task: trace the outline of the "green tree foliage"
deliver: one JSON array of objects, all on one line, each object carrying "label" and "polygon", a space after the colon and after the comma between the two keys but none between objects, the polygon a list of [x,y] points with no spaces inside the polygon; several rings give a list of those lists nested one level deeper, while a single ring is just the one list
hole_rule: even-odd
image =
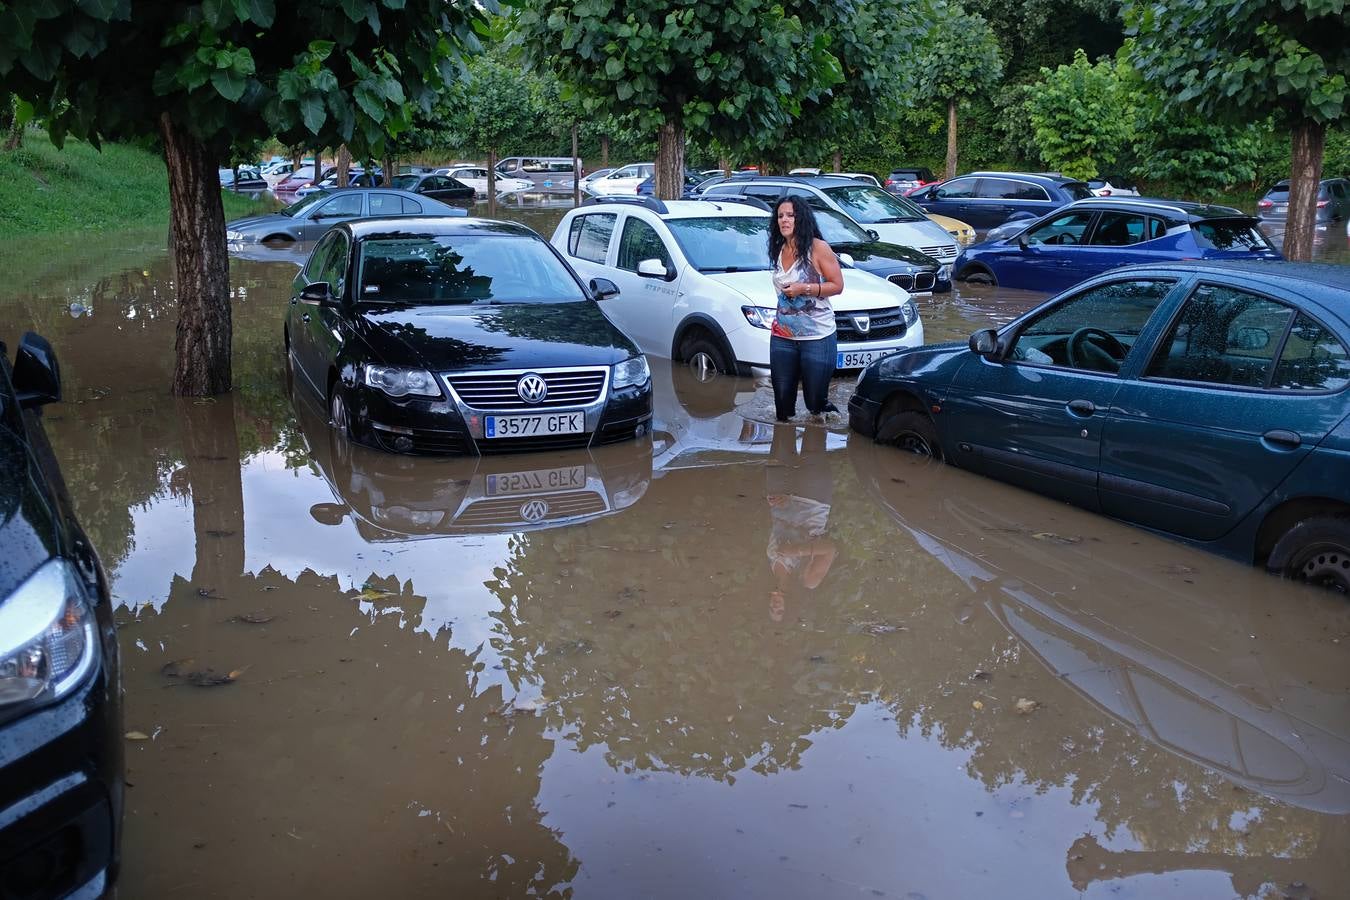
[{"label": "green tree foliage", "polygon": [[764,4],[751,0],[693,4],[668,0],[577,0],[565,3],[548,0],[524,0],[514,23],[520,41],[535,60],[554,69],[590,113],[636,114],[638,127],[659,133],[656,190],[661,197],[676,198],[682,189],[685,131],[734,145],[750,136],[777,131],[801,114],[804,103],[823,99],[826,91],[843,80],[843,68],[831,49],[831,33],[854,9],[850,0]]},{"label": "green tree foliage", "polygon": [[968,13],[958,4],[937,0],[931,10],[926,38],[918,51],[918,90],[920,95],[946,104],[948,137],[946,163],[946,178],[955,177],[957,166],[957,109],[959,104],[993,89],[1000,81],[1003,69],[1003,60],[998,41],[988,24],[980,15]]},{"label": "green tree foliage", "polygon": [[540,79],[498,51],[474,59],[467,65],[467,76],[448,90],[437,110],[445,135],[446,145],[473,153],[487,155],[490,180],[493,168],[504,149],[520,148],[517,152],[540,152],[529,148],[539,145],[546,124],[543,102],[547,90]]},{"label": "green tree foliage", "polygon": [[[1262,155],[1269,145],[1270,122],[1238,124],[1209,120],[1195,113],[1173,107],[1152,91],[1142,90],[1136,97],[1137,138],[1133,150],[1135,159],[1131,172],[1146,182],[1165,182],[1173,191],[1202,198],[1215,192],[1229,191],[1236,185],[1253,183],[1259,176]],[[1277,154],[1281,165],[1287,165],[1287,152]]]},{"label": "green tree foliage", "polygon": [[453,78],[461,50],[478,50],[477,29],[483,29],[492,0],[309,0],[297,20],[286,10],[279,19],[276,0],[207,0],[175,4],[112,0],[46,0],[42,3],[7,4],[0,11],[0,87],[31,100],[58,144],[68,134],[87,139],[159,137],[168,163],[180,316],[173,390],[187,395],[230,390],[230,316],[223,218],[215,169],[233,144],[274,135],[287,145],[330,146],[346,143],[358,157],[379,154],[386,139],[406,129],[415,110],[428,111],[443,85]]},{"label": "green tree foliage", "polygon": [[1113,60],[1105,58],[1092,65],[1084,51],[1076,50],[1072,64],[1041,70],[1042,80],[1029,89],[1026,104],[1040,157],[1051,167],[1072,178],[1087,179],[1109,170],[1127,150],[1134,133],[1133,99]]},{"label": "green tree foliage", "polygon": [[1346,120],[1347,75],[1350,71],[1350,24],[1343,0],[1136,0],[1126,11],[1127,31],[1135,37],[1130,50],[1131,61],[1169,106],[1189,107],[1207,119],[1246,121],[1269,116],[1291,133],[1292,185],[1284,254],[1292,259],[1307,259],[1311,256],[1316,187],[1320,175],[1326,127]]}]

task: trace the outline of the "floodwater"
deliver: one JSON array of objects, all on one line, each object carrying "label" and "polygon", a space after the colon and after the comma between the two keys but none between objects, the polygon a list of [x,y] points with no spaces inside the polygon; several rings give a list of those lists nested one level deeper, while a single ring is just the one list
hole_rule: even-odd
[{"label": "floodwater", "polygon": [[[34,327],[52,340],[63,364],[67,400],[45,415],[79,515],[105,558],[118,607],[126,702],[128,783],[122,897],[432,897],[774,898],[1343,897],[1350,881],[1350,606],[1332,597],[989,480],[915,460],[841,432],[767,425],[741,415],[762,389],[749,380],[695,384],[682,369],[656,360],[657,426],[651,439],[601,450],[472,460],[391,457],[335,441],[313,399],[288,389],[278,336],[294,258],[234,259],[235,393],[208,401],[169,398],[175,312],[162,234],[122,233],[63,246],[1,251],[0,338]],[[920,302],[929,340],[951,339],[1018,314],[1038,296],[962,290]],[[559,210],[504,210],[548,233]]]}]

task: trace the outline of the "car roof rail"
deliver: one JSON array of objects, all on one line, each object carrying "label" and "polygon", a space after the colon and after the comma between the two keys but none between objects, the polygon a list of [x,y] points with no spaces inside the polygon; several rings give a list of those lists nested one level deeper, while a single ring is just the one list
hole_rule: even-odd
[{"label": "car roof rail", "polygon": [[582,202],[582,206],[602,205],[607,204],[632,205],[640,206],[649,209],[658,214],[664,215],[669,212],[668,208],[661,199],[647,196],[598,196],[588,198]]},{"label": "car roof rail", "polygon": [[691,198],[695,201],[702,202],[736,203],[752,206],[767,212],[773,212],[773,208],[761,198],[718,194],[709,196],[705,194]]},{"label": "car roof rail", "polygon": [[1182,207],[1163,201],[1154,200],[1146,198],[1122,195],[1109,197],[1097,196],[1084,198],[1074,201],[1074,205],[1093,205],[1100,203],[1131,204],[1145,206],[1150,208],[1167,210],[1185,216],[1192,214]]}]

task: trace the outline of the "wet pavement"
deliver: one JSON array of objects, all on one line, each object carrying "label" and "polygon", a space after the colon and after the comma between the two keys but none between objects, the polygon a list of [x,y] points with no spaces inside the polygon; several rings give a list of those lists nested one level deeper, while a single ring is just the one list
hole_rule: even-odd
[{"label": "wet pavement", "polygon": [[[124,661],[129,761],[122,897],[901,897],[1341,897],[1350,885],[1350,610],[1335,598],[980,477],[908,458],[835,429],[776,427],[753,415],[764,389],[749,379],[694,383],[683,369],[656,360],[657,430],[648,440],[594,451],[477,459],[396,458],[335,441],[315,401],[288,386],[280,348],[281,311],[297,262],[284,256],[233,260],[236,392],[196,402],[168,397],[175,313],[162,234],[128,233],[73,243],[54,256],[5,247],[0,337],[34,327],[53,341],[62,362],[67,402],[48,410],[46,424],[81,516],[112,576]],[[930,341],[953,339],[1020,313],[1040,295],[963,288],[919,302]],[[548,234],[561,210],[502,210]]]}]

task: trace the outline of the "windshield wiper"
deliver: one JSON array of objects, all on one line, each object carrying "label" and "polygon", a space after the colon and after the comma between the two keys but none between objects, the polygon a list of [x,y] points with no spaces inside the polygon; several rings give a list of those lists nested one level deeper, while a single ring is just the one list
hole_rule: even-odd
[{"label": "windshield wiper", "polygon": [[877,219],[875,223],[901,223],[906,222],[919,221],[919,217],[910,216],[906,217],[888,217]]}]

